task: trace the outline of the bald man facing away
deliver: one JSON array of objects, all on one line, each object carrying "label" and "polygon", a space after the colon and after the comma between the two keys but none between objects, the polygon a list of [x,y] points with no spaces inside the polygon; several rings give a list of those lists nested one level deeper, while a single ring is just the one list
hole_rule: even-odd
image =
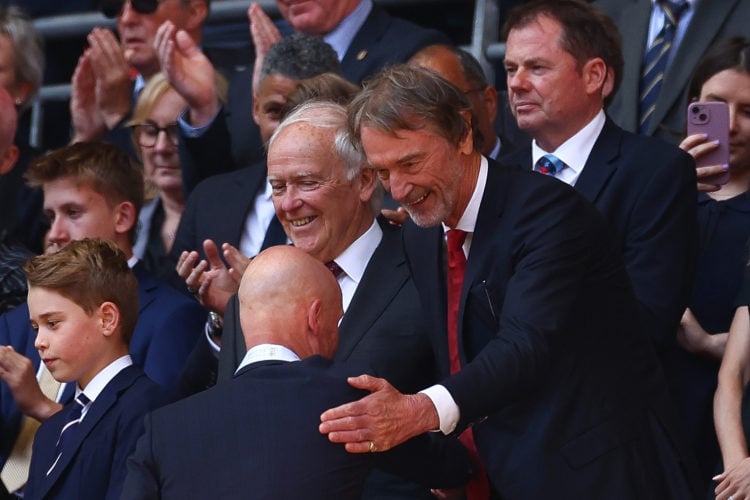
[{"label": "bald man facing away", "polygon": [[334,277],[323,264],[296,247],[275,246],[260,253],[245,270],[239,290],[241,326],[249,349],[233,379],[146,416],[145,431],[129,464],[123,499],[231,498],[274,499],[283,498],[330,499],[359,499],[365,479],[372,466],[387,468],[433,487],[454,487],[464,483],[468,473],[467,457],[455,440],[437,440],[425,434],[388,454],[349,455],[342,446],[331,444],[317,430],[320,412],[331,406],[363,396],[345,382],[353,371],[331,361],[338,343],[338,321],[343,314],[341,292]]}]

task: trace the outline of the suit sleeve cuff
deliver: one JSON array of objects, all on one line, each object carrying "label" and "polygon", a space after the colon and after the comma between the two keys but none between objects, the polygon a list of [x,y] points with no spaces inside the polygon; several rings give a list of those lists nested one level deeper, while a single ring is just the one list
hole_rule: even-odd
[{"label": "suit sleeve cuff", "polygon": [[179,114],[177,122],[180,129],[184,136],[190,138],[195,138],[200,137],[206,133],[206,132],[214,122],[216,118],[223,108],[219,106],[219,109],[212,119],[204,125],[196,127],[192,125],[188,122],[188,117],[189,111],[187,107]]},{"label": "suit sleeve cuff", "polygon": [[446,388],[441,385],[434,385],[419,392],[429,397],[435,407],[438,414],[440,425],[440,431],[447,436],[455,430],[460,418],[460,411],[453,398]]}]

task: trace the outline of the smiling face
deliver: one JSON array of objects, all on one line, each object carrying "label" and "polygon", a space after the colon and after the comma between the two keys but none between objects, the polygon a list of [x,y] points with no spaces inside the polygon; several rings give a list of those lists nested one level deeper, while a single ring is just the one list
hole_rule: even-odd
[{"label": "smiling face", "polygon": [[373,173],[365,169],[351,181],[347,179],[345,165],[333,150],[334,129],[317,127],[305,122],[289,124],[277,136],[268,149],[268,179],[273,189],[273,201],[277,216],[293,244],[318,260],[326,262],[338,256],[372,224],[373,216],[368,205],[375,185]]},{"label": "smiling face", "polygon": [[551,18],[543,15],[527,25],[511,30],[507,39],[505,60],[508,94],[511,110],[517,121],[519,128],[531,134],[540,146],[547,151],[553,151],[587,124],[602,107],[603,100],[601,94],[606,69],[602,60],[598,58],[590,60],[581,69],[572,55],[561,47],[559,42],[562,32],[562,24]]},{"label": "smiling face", "polygon": [[473,152],[472,135],[467,133],[457,146],[425,127],[417,131],[399,130],[394,134],[364,125],[361,130],[361,140],[369,163],[393,198],[404,206],[416,224],[423,227],[433,226],[443,222],[452,227],[457,223],[467,205],[473,191],[475,178],[467,174],[463,159]]},{"label": "smiling face", "polygon": [[700,101],[723,101],[729,105],[730,117],[730,167],[732,171],[746,171],[750,169],[750,74],[734,69],[727,69],[715,74],[704,83],[701,89]]},{"label": "smiling face", "polygon": [[28,304],[31,324],[37,332],[35,344],[41,359],[55,379],[62,382],[78,382],[83,389],[93,377],[112,360],[107,355],[107,345],[101,326],[104,322],[101,308],[95,310],[89,315],[79,305],[51,289],[31,286],[28,293]]},{"label": "smiling face", "polygon": [[[159,132],[154,145],[150,147],[139,146],[144,169],[144,177],[149,180],[161,191],[168,191],[176,193],[182,193],[182,173],[179,158],[177,145],[170,140],[165,132]],[[175,123],[179,114],[186,105],[185,101],[175,90],[169,90],[157,100],[146,120],[161,128],[164,128]]]},{"label": "smiling face", "polygon": [[281,14],[295,30],[303,33],[315,35],[325,35],[331,31],[359,4],[360,0],[277,0],[277,6]]}]

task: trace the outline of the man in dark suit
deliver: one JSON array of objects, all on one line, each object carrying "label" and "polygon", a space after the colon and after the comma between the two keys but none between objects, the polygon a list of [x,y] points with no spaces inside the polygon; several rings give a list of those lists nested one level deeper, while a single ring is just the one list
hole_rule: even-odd
[{"label": "man in dark suit", "polygon": [[[676,36],[653,114],[644,133],[664,139],[676,144],[684,137],[684,128],[688,98],[688,85],[695,67],[708,48],[720,39],[747,34],[747,21],[750,17],[750,0],[728,0],[724,1],[696,0],[689,3],[679,18]],[[618,125],[631,132],[638,131],[641,74],[644,58],[649,46],[649,41],[656,37],[658,29],[650,30],[650,26],[662,26],[664,15],[659,3],[648,0],[598,0],[593,4],[613,17],[623,37],[627,42],[624,46],[624,68],[622,84],[608,108],[608,112]]]},{"label": "man in dark suit", "polygon": [[[403,229],[407,261],[420,296],[443,374],[450,377],[418,394],[401,394],[385,381],[366,375],[349,380],[353,386],[374,392],[362,400],[324,412],[320,428],[333,442],[345,442],[349,452],[386,450],[412,436],[439,429],[448,435],[472,427],[474,440],[495,494],[503,498],[691,498],[690,471],[685,469],[671,432],[672,416],[661,402],[667,390],[652,346],[640,325],[626,272],[600,214],[572,189],[541,175],[498,167],[475,151],[470,122],[470,104],[462,92],[427,70],[397,66],[374,78],[349,106],[351,135],[392,195],[408,209],[412,220],[424,230],[407,223]],[[444,229],[448,229],[448,267],[445,263]]]},{"label": "man in dark suit", "polygon": [[316,431],[319,412],[333,402],[349,401],[362,395],[345,382],[352,369],[330,362],[338,342],[337,323],[342,314],[342,294],[335,279],[322,263],[297,248],[279,245],[260,253],[246,268],[239,291],[242,327],[248,348],[237,374],[232,380],[158,411],[146,418],[146,430],[129,462],[123,499],[234,498],[275,499],[282,498],[359,499],[368,471],[375,465],[385,466],[434,486],[460,486],[468,476],[468,460],[457,442],[438,441],[425,436],[386,456],[348,454],[343,447],[329,442]]},{"label": "man in dark suit", "polygon": [[[138,211],[143,203],[143,179],[141,169],[131,161],[126,153],[111,145],[103,143],[80,143],[56,151],[38,160],[29,171],[30,182],[43,188],[45,211],[51,219],[48,252],[54,252],[75,240],[96,236],[115,242],[125,253],[138,280],[139,317],[130,345],[130,352],[134,362],[142,366],[147,375],[169,391],[174,391],[183,365],[199,336],[206,318],[206,312],[198,303],[148,275],[132,257],[132,247]],[[62,407],[56,401],[67,402],[69,391],[50,398],[44,397],[34,377],[40,370],[40,356],[33,344],[36,335],[29,322],[28,307],[24,304],[0,317],[0,343],[11,346],[13,351],[4,352],[0,376],[5,382],[0,388],[0,426],[0,461],[5,462],[18,433],[24,413],[43,422]]]},{"label": "man in dark suit", "polygon": [[[527,131],[534,139],[531,145],[503,159],[503,163],[520,165],[524,169],[533,169],[549,153],[563,162],[564,168],[549,174],[573,186],[603,214],[622,253],[640,310],[643,325],[661,353],[675,345],[675,334],[690,293],[697,251],[695,162],[690,156],[674,145],[652,138],[623,131],[604,112],[604,101],[617,87],[622,71],[621,43],[612,19],[595,9],[570,7],[560,4],[512,11],[504,29],[507,40],[505,62],[510,105],[521,129]],[[532,31],[535,19],[541,15],[554,21],[543,37]],[[535,72],[533,66],[542,60],[549,71]],[[573,24],[579,20],[590,22],[584,30]],[[575,39],[576,43],[562,44],[563,36]]]}]

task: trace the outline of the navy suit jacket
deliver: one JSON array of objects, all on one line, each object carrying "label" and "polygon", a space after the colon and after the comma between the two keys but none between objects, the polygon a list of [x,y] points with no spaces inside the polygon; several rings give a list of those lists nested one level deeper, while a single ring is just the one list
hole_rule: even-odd
[{"label": "navy suit jacket", "polygon": [[[719,40],[732,36],[748,36],[747,21],[750,17],[750,0],[704,1],[696,2],[695,12],[682,40],[673,56],[673,60],[664,76],[662,87],[647,133],[677,143],[684,137],[684,128],[688,98],[688,85],[695,67],[708,48]],[[639,107],[639,88],[642,62],[646,49],[651,6],[651,0],[597,0],[593,4],[614,18],[624,41],[623,46],[624,67],[622,83],[611,104],[608,111],[618,124],[630,132],[638,129]]]},{"label": "navy suit jacket", "polygon": [[[608,119],[594,146],[574,187],[603,214],[609,229],[622,253],[646,329],[661,353],[674,345],[676,331],[690,295],[697,253],[696,173],[693,158],[677,147],[660,140],[627,132]],[[527,148],[503,159],[506,163],[515,163],[525,170],[532,169],[531,148]]]},{"label": "navy suit jacket", "polygon": [[[383,238],[373,254],[339,327],[339,344],[334,359],[387,379],[400,390],[406,392],[415,392],[435,381],[437,373],[433,353],[421,315],[418,296],[410,277],[401,245],[400,229],[387,223],[381,223]],[[231,379],[247,350],[239,322],[239,314],[235,295],[226,314],[219,363],[219,380]]]},{"label": "navy suit jacket", "polygon": [[[145,272],[142,265],[138,264],[133,268],[138,280],[139,302],[139,317],[130,345],[130,352],[134,363],[142,367],[148,376],[171,393],[176,390],[177,382],[185,361],[202,333],[206,317],[206,310],[195,301],[182,295]],[[35,373],[38,369],[40,361],[38,352],[34,346],[36,335],[30,324],[28,306],[24,303],[0,317],[0,345],[9,345],[32,361]],[[0,463],[4,463],[12,447],[18,433],[22,415],[6,383],[0,385]],[[73,391],[67,391],[68,399]]]},{"label": "navy suit jacket", "polygon": [[136,443],[143,431],[143,416],[166,402],[161,388],[148,378],[138,366],[133,365],[119,372],[106,386],[89,408],[85,416],[74,432],[69,453],[64,454],[48,476],[47,472],[57,457],[56,444],[62,428],[67,422],[68,411],[75,402],[71,402],[41,425],[35,436],[28,482],[24,490],[24,499],[37,500],[48,498],[71,499],[119,499],[126,473],[126,460],[135,448]]},{"label": "navy suit jacket", "polygon": [[425,435],[387,453],[367,454],[350,454],[340,445],[331,443],[318,431],[319,415],[328,408],[360,398],[364,394],[347,385],[346,376],[359,373],[316,356],[298,362],[264,361],[249,364],[232,380],[154,412],[146,418],[145,431],[128,463],[128,471],[122,499],[246,498],[259,499],[359,499],[366,475],[373,466],[384,466],[436,486],[462,485],[468,475],[467,456],[455,440],[435,440]]},{"label": "navy suit jacket", "polygon": [[[651,342],[639,324],[636,305],[622,260],[599,213],[569,186],[540,174],[498,167],[492,162],[469,253],[461,295],[458,324],[463,369],[442,382],[460,408],[459,430],[474,424],[474,437],[493,486],[502,498],[692,498],[688,472],[675,459],[683,450],[676,451],[668,431],[675,423],[662,407],[667,389]],[[404,242],[408,262],[424,308],[444,375],[448,372],[443,228],[419,229],[410,222],[404,226]]]}]

